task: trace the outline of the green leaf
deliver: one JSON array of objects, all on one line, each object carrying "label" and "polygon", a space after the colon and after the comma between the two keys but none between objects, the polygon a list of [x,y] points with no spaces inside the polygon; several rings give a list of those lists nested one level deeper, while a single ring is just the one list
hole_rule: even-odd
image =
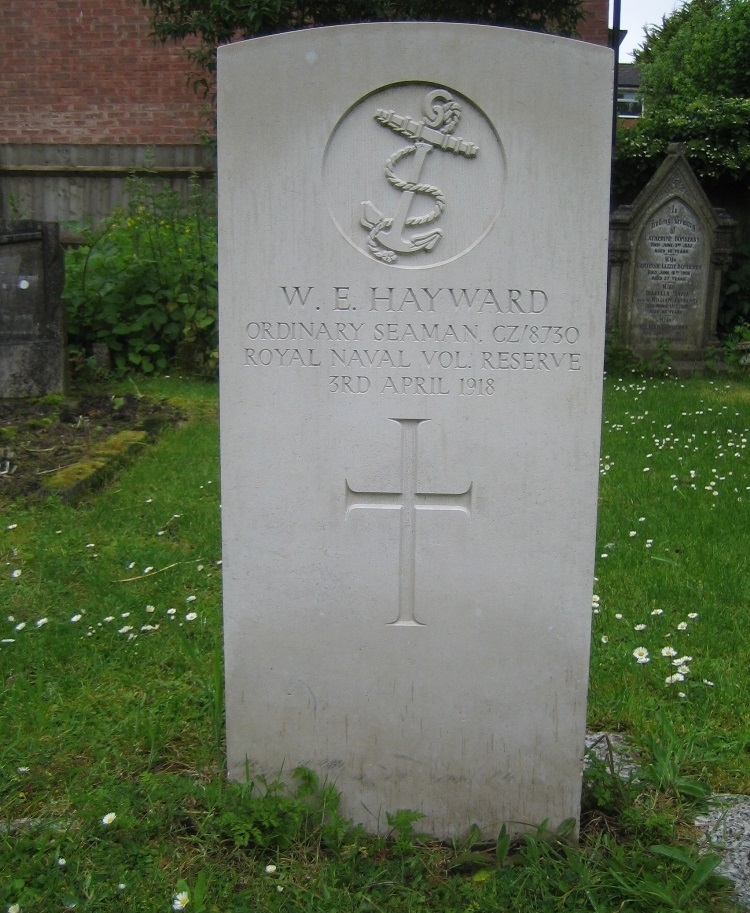
[{"label": "green leaf", "polygon": [[489,868],[485,868],[478,871],[472,876],[472,881],[478,883],[482,883],[487,881],[495,874],[494,870]]},{"label": "green leaf", "polygon": [[510,847],[511,841],[507,826],[503,824],[496,842],[496,857],[500,866],[504,865]]},{"label": "green leaf", "polygon": [[457,854],[450,864],[449,869],[462,868],[468,866],[480,866],[486,868],[488,861],[488,857],[486,853],[475,851],[469,851]]},{"label": "green leaf", "polygon": [[684,795],[694,798],[701,799],[710,796],[710,788],[704,784],[687,778],[676,778],[675,784],[679,792]]},{"label": "green leaf", "polygon": [[694,867],[694,863],[689,853],[685,850],[679,847],[666,845],[653,845],[650,850],[656,854],[672,859],[690,867],[692,870]]},{"label": "green leaf", "polygon": [[572,817],[563,820],[556,830],[556,835],[562,839],[566,838],[575,832],[577,825],[577,820]]},{"label": "green leaf", "polygon": [[721,857],[714,855],[710,855],[702,858],[695,868],[693,874],[685,886],[684,890],[681,895],[681,900],[685,900],[712,876],[716,869],[721,863]]}]

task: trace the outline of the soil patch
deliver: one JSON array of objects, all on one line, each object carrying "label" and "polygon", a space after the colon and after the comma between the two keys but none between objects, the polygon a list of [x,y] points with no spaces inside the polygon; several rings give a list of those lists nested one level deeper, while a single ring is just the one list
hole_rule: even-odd
[{"label": "soil patch", "polygon": [[54,480],[72,474],[79,482],[85,465],[98,470],[86,474],[91,485],[111,474],[106,467],[113,468],[136,449],[132,444],[138,442],[142,451],[144,443],[155,438],[165,425],[178,423],[186,418],[179,408],[169,403],[131,394],[116,395],[87,393],[74,398],[49,397],[29,400],[0,400],[0,502],[8,503],[20,498],[34,498],[49,494]]}]

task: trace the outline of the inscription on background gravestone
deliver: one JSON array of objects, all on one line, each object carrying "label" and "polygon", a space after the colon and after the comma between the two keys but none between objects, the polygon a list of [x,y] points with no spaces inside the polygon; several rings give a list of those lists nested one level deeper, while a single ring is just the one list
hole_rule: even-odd
[{"label": "inscription on background gravestone", "polygon": [[670,340],[679,344],[689,335],[692,315],[702,305],[701,294],[705,289],[705,230],[698,217],[682,200],[674,198],[655,211],[640,239],[636,251],[636,296],[632,332],[647,338]]},{"label": "inscription on background gravestone", "polygon": [[64,258],[59,242],[59,228],[58,224],[33,221],[10,222],[0,220],[0,398],[39,396],[64,391],[66,379],[66,340],[63,303],[61,297],[64,279]]},{"label": "inscription on background gravestone", "polygon": [[684,157],[684,147],[674,144],[662,166],[632,205],[620,207],[611,217],[611,271],[609,317],[612,327],[618,331],[625,345],[638,356],[648,357],[658,352],[660,346],[679,363],[698,365],[705,357],[706,348],[715,341],[721,268],[729,259],[733,221],[725,213],[712,207]]},{"label": "inscription on background gravestone", "polygon": [[481,26],[410,23],[323,28],[244,42],[219,50],[219,90],[221,407],[227,732],[230,775],[277,775],[306,765],[338,787],[346,814],[373,830],[386,828],[386,813],[409,807],[424,813],[423,829],[442,837],[456,836],[475,823],[490,837],[504,823],[559,821],[578,816],[583,756],[595,529],[606,271],[611,54],[607,50],[560,38]]}]

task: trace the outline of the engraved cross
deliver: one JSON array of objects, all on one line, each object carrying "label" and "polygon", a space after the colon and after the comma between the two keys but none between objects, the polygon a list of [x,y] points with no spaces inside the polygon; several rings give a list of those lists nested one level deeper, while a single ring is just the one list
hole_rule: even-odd
[{"label": "engraved cross", "polygon": [[467,516],[471,516],[471,503],[472,483],[464,492],[452,493],[423,492],[417,491],[418,463],[418,427],[426,419],[390,419],[401,426],[401,491],[394,492],[353,490],[346,479],[346,514],[355,509],[383,509],[400,511],[399,592],[399,611],[397,619],[389,624],[403,626],[422,626],[415,616],[416,552],[416,518],[418,510],[450,510],[463,512]]}]

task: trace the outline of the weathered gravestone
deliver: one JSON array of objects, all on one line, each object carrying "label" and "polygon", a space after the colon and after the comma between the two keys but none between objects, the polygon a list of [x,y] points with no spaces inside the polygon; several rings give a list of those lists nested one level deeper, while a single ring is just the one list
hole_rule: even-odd
[{"label": "weathered gravestone", "polygon": [[606,270],[611,51],[568,40],[494,27],[436,24],[374,24],[310,30],[236,44],[219,51],[221,415],[228,755],[231,777],[289,775],[298,764],[312,768],[342,791],[344,812],[374,831],[399,807],[422,811],[424,829],[445,838],[462,832],[473,822],[495,836],[502,822],[558,823],[578,814],[583,754],[595,528]]},{"label": "weathered gravestone", "polygon": [[32,221],[0,222],[0,398],[18,398],[63,392],[66,384],[66,342],[64,308],[61,297],[64,280],[64,257],[59,242],[59,226],[55,223]]},{"label": "weathered gravestone", "polygon": [[671,360],[677,368],[700,367],[705,361],[707,349],[715,343],[722,266],[726,264],[731,256],[734,221],[722,210],[713,208],[687,162],[684,144],[671,144],[665,161],[632,205],[619,207],[612,215],[611,227],[608,323],[611,330],[616,331],[619,342],[639,357],[648,359],[656,355]]}]

